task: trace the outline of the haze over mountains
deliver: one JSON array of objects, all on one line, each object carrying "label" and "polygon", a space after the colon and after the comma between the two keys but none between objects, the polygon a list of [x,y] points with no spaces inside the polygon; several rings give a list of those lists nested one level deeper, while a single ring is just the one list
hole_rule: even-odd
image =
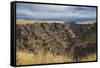
[{"label": "haze over mountains", "polygon": [[67,6],[61,5],[54,5],[40,4],[31,4],[21,3],[17,3],[16,8],[16,18],[20,18],[21,20],[21,18],[26,19],[55,19],[64,20],[68,22],[68,21],[72,21],[87,20],[95,20],[96,18],[96,7],[90,7],[86,6],[88,7],[80,6],[69,6],[65,5]]}]

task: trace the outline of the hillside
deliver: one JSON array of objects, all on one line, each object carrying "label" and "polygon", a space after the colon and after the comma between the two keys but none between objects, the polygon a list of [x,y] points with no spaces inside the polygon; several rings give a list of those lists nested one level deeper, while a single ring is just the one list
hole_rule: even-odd
[{"label": "hillside", "polygon": [[[83,40],[83,38],[77,37],[72,30],[69,24],[64,21],[47,20],[43,21],[39,20],[18,20],[17,18],[16,27],[16,42],[17,58],[16,60],[18,65],[29,64],[35,64],[52,63],[69,62],[82,61],[83,59],[82,57],[81,60],[77,60],[77,56],[76,58],[73,56],[76,56],[78,51],[78,58],[82,56],[82,55],[86,57],[87,57],[83,52],[84,50],[83,50],[85,47],[85,51],[88,49],[90,49],[90,51],[86,52],[87,53],[85,54],[89,54],[91,51],[90,47],[91,48],[94,49],[92,53],[94,57],[91,59],[89,57],[88,61],[94,59],[93,60],[97,59],[95,57],[96,56],[95,53],[96,41],[95,36],[96,38],[95,34],[91,35],[93,34],[89,35],[89,36],[94,37],[89,39],[88,40],[88,36],[87,36],[87,40]],[[80,51],[80,46],[83,49],[81,50]],[[93,42],[91,44],[91,41],[95,41]],[[79,55],[79,53],[83,53],[82,54]],[[86,61],[87,61],[87,59],[83,60]],[[76,50],[74,49],[79,48]],[[84,37],[86,36],[81,36]]]},{"label": "hillside", "polygon": [[67,51],[64,51],[68,48],[71,43],[71,39],[77,36],[75,36],[75,35],[71,30],[69,26],[65,23],[35,23],[31,24],[17,24],[16,27],[16,34],[17,32],[16,36],[17,42],[16,40],[17,44],[17,50],[25,50],[25,51],[37,53],[39,49],[40,50],[43,49],[43,50],[47,52],[47,51],[58,54],[61,54],[61,52],[63,53]]}]

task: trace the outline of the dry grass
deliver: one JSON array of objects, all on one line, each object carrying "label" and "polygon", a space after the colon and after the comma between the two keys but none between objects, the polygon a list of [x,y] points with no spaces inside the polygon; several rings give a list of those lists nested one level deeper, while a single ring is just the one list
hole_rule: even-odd
[{"label": "dry grass", "polygon": [[[53,63],[57,63],[70,62],[75,62],[72,58],[71,54],[70,56],[66,55],[65,56],[59,55],[54,55],[48,52],[49,53],[44,54],[43,52],[38,52],[40,53],[33,55],[35,54],[23,52],[17,52],[17,56],[16,61],[17,61],[17,65],[25,65],[36,64],[40,64]],[[89,55],[85,57],[84,57],[79,61],[95,61],[96,59],[96,54],[93,54]]]},{"label": "dry grass", "polygon": [[39,64],[52,63],[60,63],[67,62],[71,62],[71,58],[69,59],[70,58],[66,55],[67,56],[58,55],[54,55],[50,53],[42,54],[44,53],[39,52],[39,53],[35,55],[30,53],[21,52],[17,52],[17,56],[16,61],[17,61],[17,65],[22,65],[35,64]]},{"label": "dry grass", "polygon": [[96,54],[91,54],[87,56],[82,58],[81,61],[96,61]]}]

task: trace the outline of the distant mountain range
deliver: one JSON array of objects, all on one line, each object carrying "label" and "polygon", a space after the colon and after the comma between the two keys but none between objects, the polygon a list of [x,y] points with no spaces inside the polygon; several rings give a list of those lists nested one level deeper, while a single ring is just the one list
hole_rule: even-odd
[{"label": "distant mountain range", "polygon": [[19,19],[32,20],[62,20],[67,22],[68,23],[72,23],[72,24],[77,22],[78,21],[84,21],[93,20],[97,20],[94,18],[46,18],[42,19],[34,18],[16,18]]}]

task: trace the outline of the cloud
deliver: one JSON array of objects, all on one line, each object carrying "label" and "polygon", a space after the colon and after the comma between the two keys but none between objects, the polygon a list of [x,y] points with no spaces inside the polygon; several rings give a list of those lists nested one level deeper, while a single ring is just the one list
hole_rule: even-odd
[{"label": "cloud", "polygon": [[96,18],[96,8],[94,7],[87,7],[73,6],[65,6],[53,5],[49,5],[37,4],[33,4],[21,3],[17,3],[17,4],[16,8],[17,18],[37,18],[41,19],[48,18],[53,18],[55,19],[58,18],[56,19],[63,18],[61,19],[65,18],[63,19],[68,18]]}]

